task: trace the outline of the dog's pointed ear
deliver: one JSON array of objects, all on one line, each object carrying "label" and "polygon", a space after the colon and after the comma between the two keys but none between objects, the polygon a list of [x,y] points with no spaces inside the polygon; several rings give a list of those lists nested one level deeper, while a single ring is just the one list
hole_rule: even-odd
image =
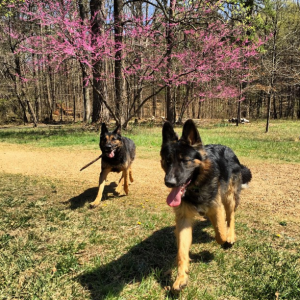
[{"label": "dog's pointed ear", "polygon": [[107,132],[108,134],[108,130],[105,123],[102,123],[101,130],[101,134],[99,135],[104,136]]},{"label": "dog's pointed ear", "polygon": [[114,129],[113,134],[116,134],[121,135],[121,125],[119,124],[115,130]]},{"label": "dog's pointed ear", "polygon": [[196,127],[195,122],[194,124],[193,120],[189,119],[184,123],[181,140],[185,141],[187,143],[191,146],[198,150],[202,148],[203,147],[199,132]]},{"label": "dog's pointed ear", "polygon": [[174,141],[178,141],[178,137],[173,128],[171,124],[168,121],[164,123],[162,131],[163,143],[163,144]]}]

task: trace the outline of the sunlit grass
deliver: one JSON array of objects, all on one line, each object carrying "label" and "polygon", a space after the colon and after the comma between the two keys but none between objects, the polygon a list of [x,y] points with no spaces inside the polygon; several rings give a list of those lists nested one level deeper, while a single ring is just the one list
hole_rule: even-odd
[{"label": "sunlit grass", "polygon": [[[268,225],[256,223],[252,227],[251,222],[257,218],[255,209],[238,210],[236,217],[237,242],[231,249],[225,250],[214,241],[214,233],[209,221],[199,221],[195,224],[191,249],[190,279],[187,288],[179,295],[172,295],[170,288],[176,276],[174,264],[177,249],[174,233],[174,215],[163,201],[155,199],[150,190],[145,193],[145,197],[137,199],[133,194],[123,198],[116,197],[103,202],[99,208],[91,210],[88,203],[95,199],[95,193],[85,191],[81,184],[40,177],[0,173],[0,299],[68,299],[72,300],[99,299],[114,300],[153,299],[254,300],[280,299],[293,300],[299,299],[300,287],[300,243],[296,232],[291,236],[283,237],[277,226],[282,227],[292,233],[294,227],[298,228],[299,221],[286,221],[286,215],[277,212],[276,223],[268,222],[271,209],[260,215]],[[299,139],[299,123],[288,121],[271,122],[270,133],[264,134],[264,122],[255,122],[237,127],[220,122],[198,127],[204,143],[221,143],[232,147],[239,156],[269,162],[300,162]],[[45,128],[0,130],[0,141],[33,147],[77,149],[98,149],[99,132],[83,130],[79,127],[65,127],[58,129]],[[151,160],[155,154],[158,158],[161,142],[161,127],[132,126],[122,133],[136,142],[138,157]],[[174,128],[181,135],[181,126]]]},{"label": "sunlit grass", "polygon": [[[237,126],[224,122],[213,122],[204,126],[198,126],[202,140],[204,144],[223,144],[230,147],[241,157],[245,157],[252,159],[270,160],[276,162],[300,162],[300,125],[299,121],[287,121],[277,120],[271,122],[269,133],[265,133],[265,122],[261,121],[255,121],[249,124],[243,124]],[[6,142],[31,145],[37,147],[67,147],[85,149],[99,149],[99,132],[95,131],[88,131],[82,127],[74,126],[68,126],[56,129],[52,128],[22,129],[10,129],[0,130],[0,142]],[[123,135],[131,138],[142,153],[146,152],[159,153],[162,140],[161,134],[162,130],[161,126],[136,126],[130,125],[127,131],[123,130]],[[176,126],[175,129],[179,136],[181,135],[182,126]]]},{"label": "sunlit grass", "polygon": [[[248,227],[247,222],[250,213],[237,215],[236,225],[239,239],[232,249],[224,250],[214,240],[213,229],[208,221],[199,221],[195,223],[191,253],[190,279],[188,286],[181,295],[173,296],[169,289],[176,275],[174,264],[176,253],[176,244],[174,234],[174,216],[165,205],[153,210],[154,203],[150,200],[142,200],[135,204],[129,195],[124,203],[121,198],[104,202],[100,209],[90,210],[88,204],[91,199],[80,198],[82,206],[71,206],[74,199],[74,186],[58,181],[18,175],[0,174],[0,299],[73,299],[77,300],[92,299],[202,299],[206,300],[229,299],[276,299],[274,294],[280,295],[279,299],[297,300],[299,296],[300,286],[300,244],[298,239],[281,239],[275,236],[270,228]],[[124,204],[120,210],[120,201]]]}]

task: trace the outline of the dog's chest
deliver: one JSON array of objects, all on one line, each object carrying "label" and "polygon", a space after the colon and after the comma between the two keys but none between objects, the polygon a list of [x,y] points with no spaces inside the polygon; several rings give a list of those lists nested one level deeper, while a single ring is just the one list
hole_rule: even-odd
[{"label": "dog's chest", "polygon": [[126,156],[118,151],[115,156],[114,158],[103,157],[102,160],[102,168],[107,168],[111,169],[111,172],[120,172],[127,168],[128,166],[128,160]]},{"label": "dog's chest", "polygon": [[217,189],[214,188],[210,185],[204,185],[199,187],[195,186],[188,188],[183,199],[186,202],[194,205],[199,213],[206,213],[209,208],[213,205],[216,199],[217,193]]}]

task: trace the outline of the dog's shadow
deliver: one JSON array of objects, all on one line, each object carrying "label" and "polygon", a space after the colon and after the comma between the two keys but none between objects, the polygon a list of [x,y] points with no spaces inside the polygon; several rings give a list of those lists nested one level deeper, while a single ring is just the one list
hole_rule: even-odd
[{"label": "dog's shadow", "polygon": [[[170,270],[174,268],[174,271],[177,250],[174,232],[174,227],[167,227],[155,232],[149,237],[133,247],[125,254],[115,260],[80,275],[76,279],[84,288],[89,290],[92,300],[106,299],[106,297],[118,297],[127,284],[136,283],[140,283],[149,276],[154,276],[155,280],[158,282],[168,295],[172,295],[169,288],[172,285],[171,274]],[[205,238],[204,228],[211,223],[205,222],[200,222],[195,225],[194,230],[193,237],[195,241],[199,240],[199,232],[202,236],[201,239],[203,243],[211,240],[207,237],[203,240],[203,235]],[[204,251],[195,255],[191,253],[192,263],[199,261],[204,263],[208,263],[215,257],[208,251]]]},{"label": "dog's shadow", "polygon": [[[63,203],[70,203],[70,208],[73,209],[77,209],[83,207],[86,203],[90,203],[94,201],[97,195],[98,191],[98,187],[94,187],[86,190],[82,193],[74,197],[73,197]],[[103,190],[102,202],[110,199],[116,197],[121,197],[125,195],[120,195],[115,191],[117,186],[116,182],[112,182],[108,185],[105,185],[104,192]]]}]

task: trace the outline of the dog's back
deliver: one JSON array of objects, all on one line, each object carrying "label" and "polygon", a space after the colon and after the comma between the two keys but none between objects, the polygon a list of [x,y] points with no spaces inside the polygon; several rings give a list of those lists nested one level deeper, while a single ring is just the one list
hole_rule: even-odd
[{"label": "dog's back", "polygon": [[132,163],[134,161],[136,153],[136,147],[133,141],[130,139],[126,137],[122,137],[124,148],[125,151],[128,155],[128,160]]},{"label": "dog's back", "polygon": [[215,180],[210,180],[215,183],[217,179],[218,186],[214,186],[215,191],[221,193],[221,198],[227,201],[229,191],[233,191],[233,198],[235,209],[236,209],[239,203],[240,199],[240,192],[244,184],[248,183],[252,177],[250,169],[245,166],[241,164],[239,160],[231,148],[223,145],[218,145],[212,144],[204,146],[205,152],[211,164],[211,167],[213,170]]}]

